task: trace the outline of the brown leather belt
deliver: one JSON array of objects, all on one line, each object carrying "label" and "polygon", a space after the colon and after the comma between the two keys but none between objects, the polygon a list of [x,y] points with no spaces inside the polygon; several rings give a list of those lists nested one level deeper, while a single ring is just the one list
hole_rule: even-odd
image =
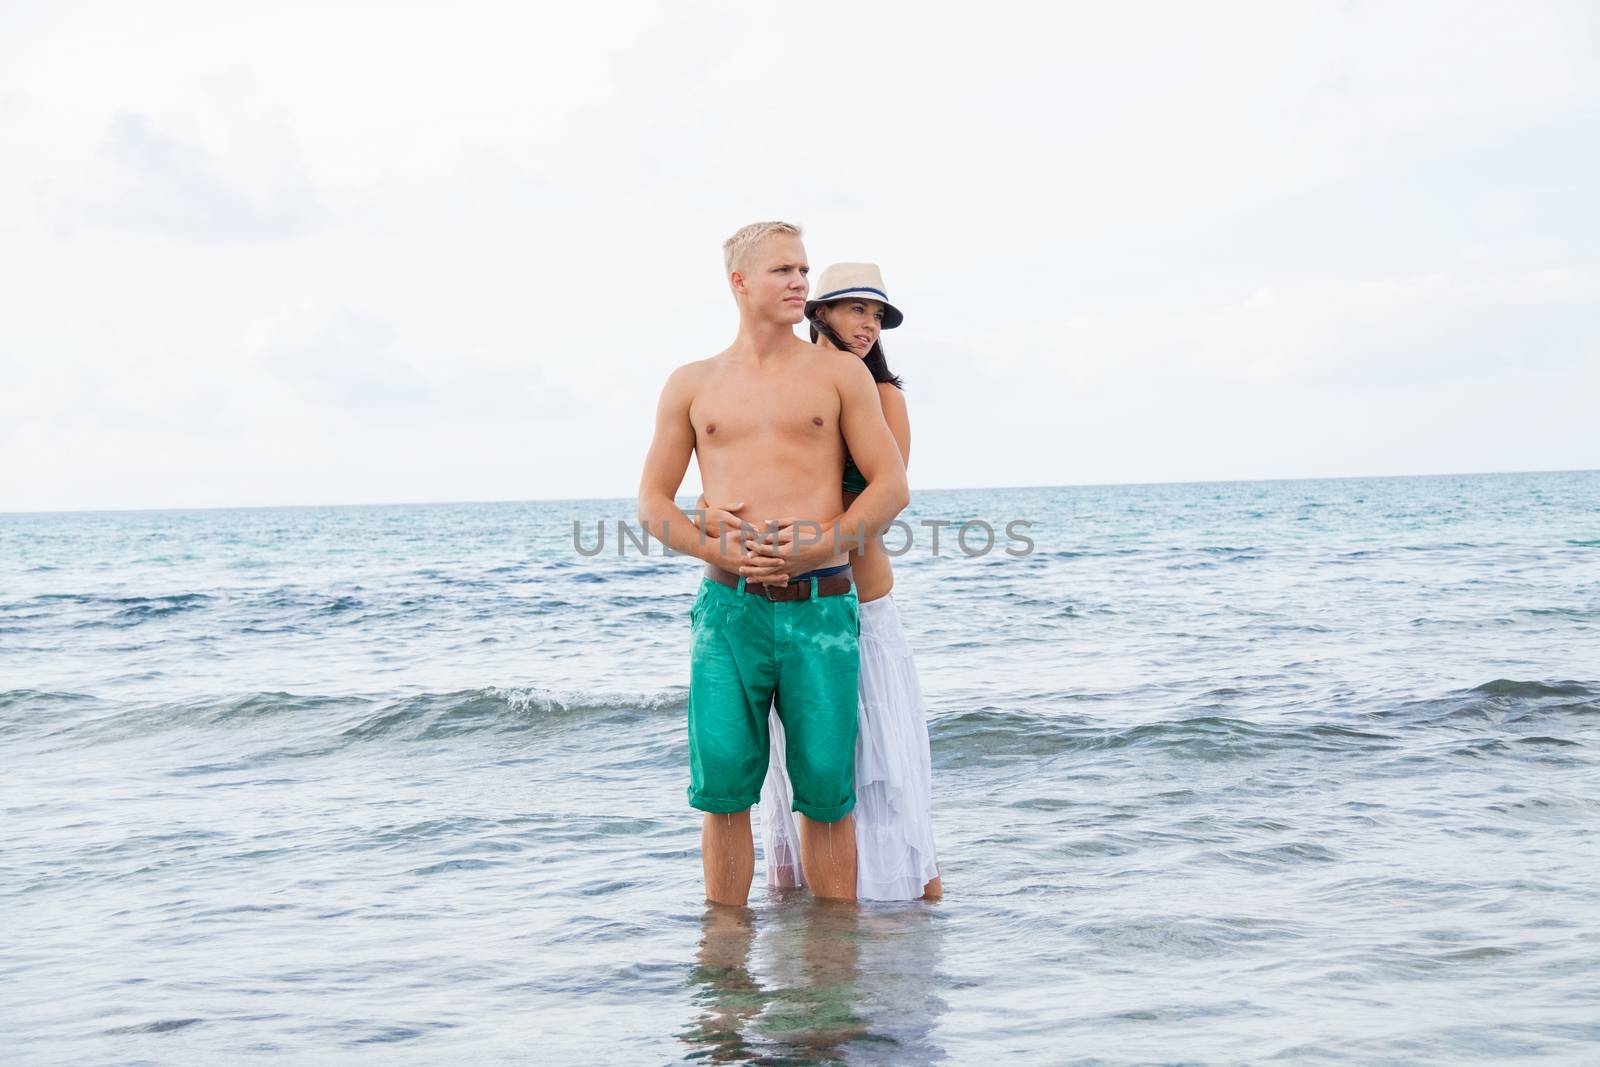
[{"label": "brown leather belt", "polygon": [[[846,570],[837,574],[814,579],[793,579],[785,586],[769,585],[747,580],[746,593],[777,602],[807,600],[814,580],[819,597],[840,595],[850,592],[853,587],[852,571]],[[742,576],[708,564],[705,569],[705,577],[727,587],[736,589]]]}]

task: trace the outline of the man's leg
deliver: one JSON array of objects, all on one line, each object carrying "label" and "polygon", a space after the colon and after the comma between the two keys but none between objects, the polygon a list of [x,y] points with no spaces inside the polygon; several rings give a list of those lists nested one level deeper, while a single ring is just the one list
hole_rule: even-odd
[{"label": "man's leg", "polygon": [[856,900],[857,861],[854,822],[854,764],[858,724],[859,619],[855,592],[782,604],[782,626],[790,652],[779,663],[777,709],[786,731],[787,765],[801,828],[802,862],[806,881],[816,898]]},{"label": "man's leg", "polygon": [[853,814],[834,822],[815,821],[801,814],[799,818],[801,832],[803,872],[814,896],[823,899],[856,900],[857,860]]},{"label": "man's leg", "polygon": [[692,616],[691,635],[692,658],[687,720],[690,761],[689,804],[703,811],[702,856],[707,900],[716,904],[745,906],[753,878],[754,855],[749,808],[757,802],[768,763],[767,711],[775,678],[770,622],[763,626],[761,612],[772,607],[754,596],[705,580]]},{"label": "man's leg", "polygon": [[754,852],[749,809],[735,813],[708,813],[704,816],[702,834],[702,856],[707,898],[711,903],[739,906],[746,905],[754,871]]}]

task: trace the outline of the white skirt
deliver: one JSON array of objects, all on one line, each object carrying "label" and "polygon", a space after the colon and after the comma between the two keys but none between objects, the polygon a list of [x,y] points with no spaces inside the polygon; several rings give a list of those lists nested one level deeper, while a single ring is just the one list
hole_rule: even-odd
[{"label": "white skirt", "polygon": [[[859,899],[906,900],[922,897],[926,883],[938,876],[931,821],[931,756],[925,709],[911,652],[891,594],[860,605],[859,727],[855,763],[855,824]],[[785,735],[775,711],[768,711],[771,740],[770,763],[760,798],[760,820],[769,886],[793,889],[804,885],[799,835],[792,809],[792,794],[784,762]]]}]

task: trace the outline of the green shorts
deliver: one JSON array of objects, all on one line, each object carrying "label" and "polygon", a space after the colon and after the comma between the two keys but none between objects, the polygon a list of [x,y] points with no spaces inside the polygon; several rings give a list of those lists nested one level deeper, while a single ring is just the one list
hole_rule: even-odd
[{"label": "green shorts", "polygon": [[813,820],[835,823],[854,809],[854,763],[858,718],[859,620],[857,592],[793,601],[770,602],[757,590],[734,589],[704,577],[691,614],[692,652],[687,724],[692,778],[687,797],[694,808],[713,813],[743,812],[757,802],[769,763],[768,709],[774,704],[785,731],[787,769],[793,787],[794,809]]}]

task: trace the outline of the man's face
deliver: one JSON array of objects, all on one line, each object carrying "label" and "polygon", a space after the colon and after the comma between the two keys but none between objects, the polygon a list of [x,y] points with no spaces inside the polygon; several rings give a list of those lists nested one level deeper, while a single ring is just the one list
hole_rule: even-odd
[{"label": "man's face", "polygon": [[799,323],[804,318],[804,305],[809,292],[809,266],[802,241],[796,236],[777,234],[768,237],[746,254],[742,268],[738,272],[743,280],[745,305],[755,314],[764,319],[791,325]]}]

